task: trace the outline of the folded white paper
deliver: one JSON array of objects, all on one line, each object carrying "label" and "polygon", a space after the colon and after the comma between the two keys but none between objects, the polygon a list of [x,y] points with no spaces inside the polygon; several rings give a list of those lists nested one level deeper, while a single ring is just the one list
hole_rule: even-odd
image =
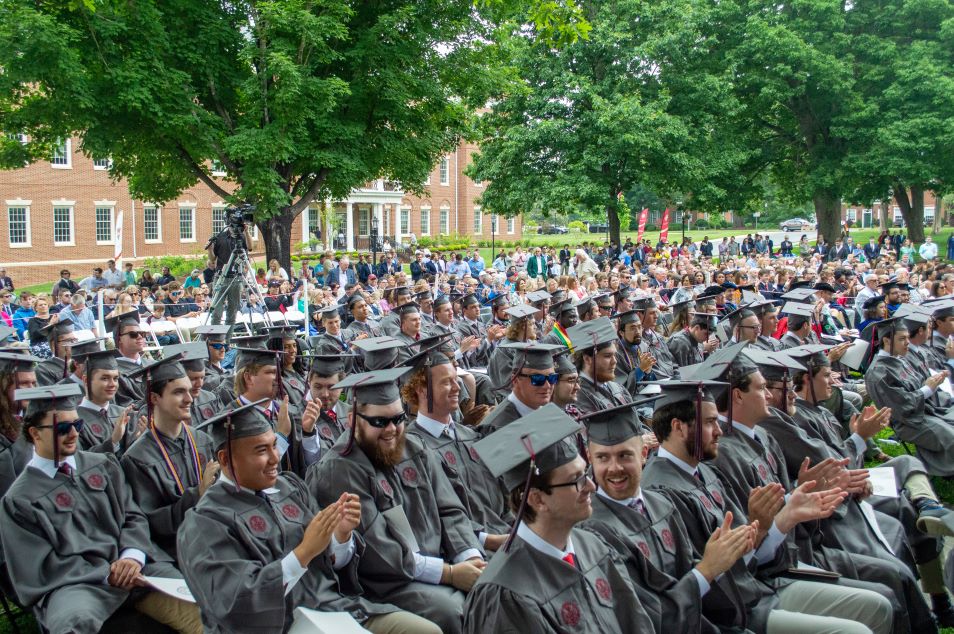
[{"label": "folded white paper", "polygon": [[144,576],[145,581],[156,590],[173,597],[187,602],[194,603],[196,602],[184,579],[167,578]]},{"label": "folded white paper", "polygon": [[294,621],[287,634],[367,634],[367,630],[361,627],[348,612],[321,612],[305,608],[299,607],[294,610]]},{"label": "folded white paper", "polygon": [[898,496],[896,477],[895,471],[889,467],[878,467],[869,469],[869,479],[873,488],[873,495],[884,497],[890,497],[897,498]]}]

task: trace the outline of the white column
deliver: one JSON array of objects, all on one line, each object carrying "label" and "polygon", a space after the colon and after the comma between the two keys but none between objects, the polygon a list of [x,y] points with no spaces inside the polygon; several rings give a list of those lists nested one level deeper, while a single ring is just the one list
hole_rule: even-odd
[{"label": "white column", "polygon": [[346,247],[349,252],[354,251],[355,247],[354,242],[354,230],[353,207],[353,203],[349,201],[346,205],[347,210],[346,215]]},{"label": "white column", "polygon": [[372,212],[376,220],[378,228],[379,238],[384,235],[386,229],[383,220],[383,203],[374,203],[372,208]]},{"label": "white column", "polygon": [[331,218],[335,211],[333,201],[326,201],[326,207],[331,215],[324,215],[324,208],[321,221],[323,229],[322,232],[326,251],[332,249],[333,239],[333,228],[331,222]]},{"label": "white column", "polygon": [[394,244],[395,250],[400,243],[402,238],[400,220],[400,211],[401,205],[397,204],[392,204],[394,215],[393,233],[395,237]]}]

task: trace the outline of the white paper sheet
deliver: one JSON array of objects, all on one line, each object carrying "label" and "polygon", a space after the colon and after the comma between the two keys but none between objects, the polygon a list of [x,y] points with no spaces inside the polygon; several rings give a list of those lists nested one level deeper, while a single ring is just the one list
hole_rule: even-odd
[{"label": "white paper sheet", "polygon": [[873,488],[873,495],[884,497],[898,498],[896,476],[895,471],[889,467],[878,467],[869,469],[869,479]]},{"label": "white paper sheet", "polygon": [[367,631],[358,624],[351,615],[345,612],[321,612],[299,607],[294,610],[294,622],[287,634],[367,634]]},{"label": "white paper sheet", "polygon": [[147,583],[157,590],[163,593],[178,599],[192,603],[196,602],[184,579],[164,578],[159,577],[143,576]]},{"label": "white paper sheet", "polygon": [[894,555],[894,551],[889,542],[881,530],[876,518],[873,507],[867,501],[860,501],[859,506],[867,523],[871,529],[872,529],[880,543],[890,552]]},{"label": "white paper sheet", "polygon": [[839,361],[853,370],[859,370],[862,362],[868,350],[868,342],[861,339],[856,339],[845,353]]}]

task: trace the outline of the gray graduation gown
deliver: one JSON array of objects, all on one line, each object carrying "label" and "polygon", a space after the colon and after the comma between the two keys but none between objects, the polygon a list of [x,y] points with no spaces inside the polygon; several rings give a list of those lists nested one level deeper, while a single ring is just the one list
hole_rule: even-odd
[{"label": "gray graduation gown", "polygon": [[350,342],[362,333],[366,334],[370,337],[377,337],[382,336],[383,333],[380,327],[376,324],[372,324],[370,320],[366,320],[364,323],[352,321],[347,328],[343,330],[343,334],[346,340]]},{"label": "gray graduation gown", "polygon": [[335,443],[341,435],[347,432],[350,426],[350,406],[342,401],[337,401],[332,410],[322,410],[316,425],[320,450],[319,456],[323,456]]},{"label": "gray graduation gown", "polygon": [[197,426],[220,412],[220,402],[218,397],[211,392],[203,388],[190,406],[191,412],[191,423],[193,427]]},{"label": "gray graduation gown", "polygon": [[233,378],[233,373],[217,366],[213,365],[206,359],[205,364],[206,375],[203,389],[213,393],[222,382],[232,382]]},{"label": "gray graduation gown", "polygon": [[69,632],[98,632],[101,626],[128,598],[130,592],[105,584],[110,566],[126,548],[135,548],[145,553],[148,559],[142,574],[176,578],[182,578],[164,553],[151,543],[146,518],[135,503],[121,469],[113,455],[77,451],[76,469],[71,478],[58,472],[52,479],[34,467],[27,467],[0,502],[0,538],[11,581],[20,604],[32,608],[41,626],[54,634]]},{"label": "gray graduation gown", "polygon": [[117,405],[124,407],[136,402],[142,402],[145,398],[145,387],[142,378],[130,379],[128,375],[133,372],[141,369],[141,365],[128,361],[123,358],[117,358],[117,364],[120,372],[119,381],[119,387],[115,399]]},{"label": "gray graduation gown", "polygon": [[575,552],[576,566],[538,551],[517,536],[508,552],[499,552],[490,562],[469,594],[465,608],[464,631],[468,634],[515,633],[535,634],[581,632],[591,634],[628,634],[654,631],[652,621],[643,608],[621,557],[596,534],[579,529],[573,529],[571,536]]},{"label": "gray graduation gown", "polygon": [[468,367],[487,367],[491,354],[497,345],[490,343],[487,339],[487,330],[485,325],[481,322],[477,320],[473,321],[462,317],[461,319],[456,322],[455,327],[461,338],[472,336],[477,337],[479,344],[474,350],[468,352],[465,356]]},{"label": "gray graduation gown", "polygon": [[18,476],[25,468],[32,456],[32,445],[19,433],[15,442],[0,433],[0,496],[6,493]]},{"label": "gray graduation gown", "polygon": [[755,342],[751,344],[755,348],[764,350],[770,352],[775,352],[782,351],[785,347],[781,341],[771,336],[759,335],[758,336]]},{"label": "gray graduation gown", "polygon": [[52,357],[42,361],[36,366],[35,371],[38,386],[47,386],[56,384],[64,378],[66,363],[63,359],[56,357]]},{"label": "gray graduation gown", "polygon": [[275,484],[277,491],[264,500],[245,488],[236,493],[234,485],[221,481],[212,485],[196,506],[186,514],[177,542],[185,578],[199,606],[206,633],[230,634],[240,632],[284,632],[290,627],[294,609],[299,606],[322,611],[348,612],[361,624],[369,617],[398,611],[393,605],[373,603],[359,596],[362,590],[357,573],[364,549],[360,536],[355,532],[356,548],[354,558],[340,570],[333,570],[329,548],[311,562],[307,571],[286,596],[283,581],[281,560],[300,543],[306,527],[319,509],[298,477],[293,474],[282,473]]},{"label": "gray graduation gown", "polygon": [[333,448],[308,470],[306,482],[311,493],[323,506],[334,502],[345,491],[360,495],[362,506],[361,523],[357,530],[367,545],[359,567],[359,573],[369,598],[388,601],[431,620],[448,633],[459,631],[464,594],[449,587],[415,581],[415,552],[451,561],[470,549],[481,549],[473,525],[435,453],[423,446],[418,438],[407,434],[403,461],[389,469],[377,469],[356,442],[349,455],[343,455],[349,437],[343,434]]},{"label": "gray graduation gown", "polygon": [[473,446],[481,437],[475,430],[462,425],[454,425],[456,439],[446,436],[436,437],[421,427],[414,420],[407,428],[408,433],[414,435],[427,447],[439,456],[445,473],[452,484],[469,518],[489,534],[506,534],[510,529],[514,519],[503,486],[490,472],[479,458]]},{"label": "gray graduation gown", "polygon": [[624,384],[636,366],[637,359],[635,351],[629,351],[629,344],[624,341],[621,337],[618,337],[616,343],[616,357],[617,363],[615,371],[616,381],[622,384]]},{"label": "gray graduation gown", "polygon": [[79,445],[82,450],[100,453],[115,453],[119,458],[132,445],[136,438],[138,427],[137,418],[132,411],[123,437],[115,451],[111,437],[117,421],[123,416],[124,408],[110,402],[107,408],[107,414],[103,415],[100,410],[80,406],[76,409],[78,416],[84,420],[85,424],[79,435]]},{"label": "gray graduation gown", "polygon": [[511,378],[512,374],[515,369],[514,364],[516,353],[513,348],[507,348],[497,346],[493,351],[489,358],[489,362],[487,366],[487,375],[490,381],[491,387],[495,399],[498,403],[505,399],[512,389],[511,382]]},{"label": "gray graduation gown", "polygon": [[476,429],[480,436],[486,436],[511,423],[521,417],[521,416],[515,405],[509,399],[504,399],[493,408],[484,418]]},{"label": "gray graduation gown", "polygon": [[915,444],[918,455],[930,474],[938,476],[954,476],[954,454],[950,450],[954,445],[954,411],[935,407],[920,391],[923,382],[905,361],[901,358],[877,354],[865,375],[865,383],[869,396],[878,407],[890,407],[892,411],[892,425],[899,439]]},{"label": "gray graduation gown", "polygon": [[[151,432],[146,431],[126,452],[120,461],[135,500],[148,519],[150,531],[153,541],[177,562],[176,536],[186,512],[196,504],[200,498],[199,487],[185,430],[181,431],[176,439],[156,431],[185,489],[181,494],[160,450]],[[192,430],[200,465],[203,469],[215,456],[212,440],[203,430]]]},{"label": "gray graduation gown", "polygon": [[674,358],[662,335],[655,331],[644,331],[640,347],[640,351],[651,353],[655,360],[653,367],[653,371],[660,380],[674,377],[678,367]]},{"label": "gray graduation gown", "polygon": [[677,367],[683,367],[703,362],[704,358],[701,345],[697,342],[687,330],[681,330],[670,337],[667,343],[668,348]]}]

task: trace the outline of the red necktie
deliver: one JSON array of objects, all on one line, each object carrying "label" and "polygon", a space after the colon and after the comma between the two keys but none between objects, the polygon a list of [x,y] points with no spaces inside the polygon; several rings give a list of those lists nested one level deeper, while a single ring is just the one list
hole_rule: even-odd
[{"label": "red necktie", "polygon": [[576,567],[574,554],[572,553],[567,553],[563,558],[562,560],[570,565],[574,567]]},{"label": "red necktie", "polygon": [[333,422],[337,422],[337,417],[335,411],[332,409],[325,411],[327,417]]},{"label": "red necktie", "polygon": [[57,470],[59,472],[71,478],[73,470],[69,464],[64,462],[65,463],[61,463]]}]

